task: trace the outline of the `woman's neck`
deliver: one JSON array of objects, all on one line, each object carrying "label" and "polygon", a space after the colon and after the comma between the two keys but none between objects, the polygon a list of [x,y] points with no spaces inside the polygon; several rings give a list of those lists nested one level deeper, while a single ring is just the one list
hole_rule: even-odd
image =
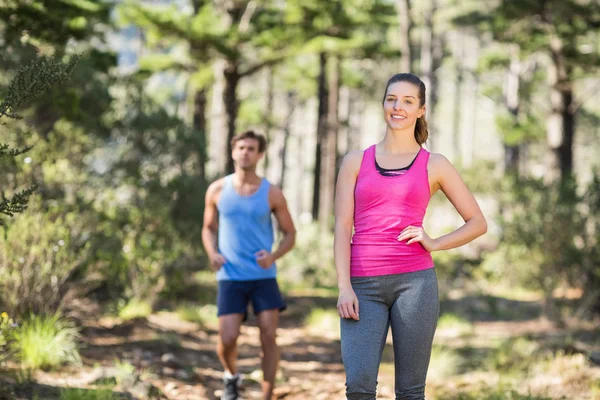
[{"label": "woman's neck", "polygon": [[414,153],[420,150],[421,146],[417,142],[414,136],[414,131],[393,131],[388,129],[384,138],[378,147],[386,153],[391,154]]}]

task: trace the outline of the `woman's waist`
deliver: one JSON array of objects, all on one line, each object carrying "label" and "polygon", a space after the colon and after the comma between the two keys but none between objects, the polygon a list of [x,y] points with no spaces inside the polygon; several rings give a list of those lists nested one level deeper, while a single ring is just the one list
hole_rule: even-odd
[{"label": "woman's waist", "polygon": [[366,241],[352,241],[351,246],[351,251],[352,257],[384,258],[389,257],[416,256],[420,256],[426,254],[431,254],[418,242],[407,244],[405,240],[401,242],[394,238],[393,240],[387,239],[373,239]]}]

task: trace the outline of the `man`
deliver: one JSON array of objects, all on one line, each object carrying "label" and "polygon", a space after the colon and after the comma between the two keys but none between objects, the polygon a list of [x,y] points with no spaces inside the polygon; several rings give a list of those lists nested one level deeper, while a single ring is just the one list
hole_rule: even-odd
[{"label": "man", "polygon": [[[220,336],[217,352],[225,371],[223,400],[238,400],[238,387],[240,380],[236,364],[237,358],[237,342],[242,322],[246,319],[247,307],[250,301],[257,317],[262,348],[263,392],[265,400],[271,400],[280,354],[276,341],[279,313],[286,308],[277,284],[275,261],[289,251],[294,245],[296,231],[288,209],[286,200],[281,190],[256,174],[256,166],[266,150],[266,139],[250,130],[232,138],[232,155],[235,165],[234,173],[216,181],[209,186],[206,195],[202,240],[213,270],[217,272],[218,289],[217,300]],[[271,252],[274,239],[271,212],[275,216],[278,226],[283,233],[283,238],[275,251]]]}]

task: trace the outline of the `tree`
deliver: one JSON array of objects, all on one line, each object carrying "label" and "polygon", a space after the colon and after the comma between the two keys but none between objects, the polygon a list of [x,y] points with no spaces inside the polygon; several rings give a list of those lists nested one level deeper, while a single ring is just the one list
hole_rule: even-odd
[{"label": "tree", "polygon": [[[30,102],[53,85],[64,81],[68,78],[77,62],[79,57],[74,57],[66,64],[42,57],[30,65],[20,69],[9,85],[5,97],[0,105],[0,118],[21,119],[21,115],[17,114],[17,110]],[[29,198],[37,187],[34,185],[16,192],[10,197],[6,197],[3,192],[0,203],[0,214],[11,216],[26,209]],[[32,146],[14,149],[7,144],[0,143],[0,158],[7,157],[15,157],[31,150]],[[5,224],[0,218],[0,225]]]},{"label": "tree", "polygon": [[[222,101],[225,114],[226,135],[225,164],[218,167],[218,174],[234,171],[231,156],[230,141],[236,133],[236,123],[239,107],[238,87],[242,80],[253,75],[266,67],[275,65],[290,55],[294,46],[299,44],[297,30],[293,24],[285,25],[285,16],[281,8],[252,0],[212,4],[212,2],[195,2],[194,15],[186,16],[174,10],[170,12],[158,11],[136,5],[128,5],[123,11],[131,21],[144,28],[154,28],[160,35],[180,38],[189,44],[192,59],[199,64],[198,73],[207,76],[206,68],[210,68],[215,60],[222,60],[222,68],[219,72],[224,82]],[[204,80],[204,86],[210,81]]]},{"label": "tree", "polygon": [[573,165],[573,149],[576,121],[576,112],[579,106],[575,96],[575,81],[584,74],[594,72],[600,64],[600,55],[592,43],[597,39],[600,28],[600,4],[596,2],[583,2],[575,0],[534,0],[530,1],[500,0],[494,9],[472,11],[456,19],[457,24],[476,26],[483,30],[491,32],[497,41],[517,44],[524,54],[542,53],[549,58],[547,79],[550,90],[550,103],[551,111],[547,118],[546,138],[548,147],[546,176],[548,180],[563,178],[571,174]]}]

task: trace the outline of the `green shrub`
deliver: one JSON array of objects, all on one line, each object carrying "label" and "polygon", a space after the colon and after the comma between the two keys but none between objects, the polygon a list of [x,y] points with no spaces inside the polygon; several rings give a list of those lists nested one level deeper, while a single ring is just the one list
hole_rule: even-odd
[{"label": "green shrub", "polygon": [[64,388],[60,390],[60,400],[117,400],[122,398],[118,395],[114,394],[110,388],[91,389],[69,388]]},{"label": "green shrub", "polygon": [[199,306],[188,305],[180,306],[176,311],[180,318],[187,321],[197,323],[202,326],[205,326],[210,324],[214,324],[218,321],[217,312],[217,307],[213,304],[205,304],[207,305]]},{"label": "green shrub", "polygon": [[295,248],[278,262],[278,266],[281,271],[280,275],[283,280],[297,284],[299,282],[310,287],[327,286],[335,286],[337,282],[333,251],[333,233],[329,232],[321,232],[318,223],[312,223],[299,226]]},{"label": "green shrub", "polygon": [[81,217],[74,213],[56,210],[41,211],[39,199],[33,199],[28,212],[14,218],[6,236],[0,236],[0,301],[10,315],[43,314],[53,314],[58,310],[73,280],[73,275],[85,260],[89,246],[83,238],[85,227]]},{"label": "green shrub", "polygon": [[77,342],[79,334],[73,323],[62,318],[59,313],[52,316],[37,316],[33,315],[24,321],[14,332],[10,344],[18,361],[26,368],[35,369],[50,369],[59,366],[64,363],[80,364],[81,360],[77,348]]},{"label": "green shrub", "polygon": [[132,319],[139,318],[145,318],[152,313],[152,307],[148,302],[134,298],[129,301],[120,308],[118,314],[119,318],[127,321]]},{"label": "green shrub", "polygon": [[0,315],[0,362],[7,358],[9,353],[7,348],[12,329],[16,326],[12,319],[9,317],[8,313],[4,312]]}]

